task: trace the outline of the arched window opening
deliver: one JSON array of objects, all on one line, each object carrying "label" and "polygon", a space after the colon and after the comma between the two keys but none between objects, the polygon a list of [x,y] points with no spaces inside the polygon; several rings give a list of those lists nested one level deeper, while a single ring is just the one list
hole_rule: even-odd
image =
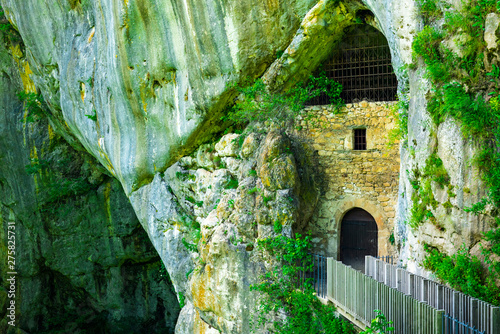
[{"label": "arched window opening", "polygon": [[378,229],[374,218],[366,211],[360,208],[355,208],[346,213],[341,224],[340,247],[340,259],[344,264],[349,265],[353,268],[364,272],[365,255],[370,255],[376,257],[378,254]]},{"label": "arched window opening", "polygon": [[[344,38],[335,49],[331,58],[323,63],[322,68],[328,77],[342,84],[343,88],[341,96],[346,103],[365,101],[395,101],[397,96],[397,80],[392,67],[390,50],[385,36],[376,29],[366,24],[350,26],[345,32]],[[326,96],[320,96],[307,104],[314,105],[330,104]]]}]

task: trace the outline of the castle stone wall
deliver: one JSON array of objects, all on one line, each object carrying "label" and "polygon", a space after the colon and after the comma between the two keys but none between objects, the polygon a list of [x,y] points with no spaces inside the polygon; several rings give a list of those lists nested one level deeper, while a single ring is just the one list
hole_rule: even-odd
[{"label": "castle stone wall", "polygon": [[[399,142],[388,147],[390,130],[396,126],[390,109],[394,107],[395,102],[364,102],[348,104],[337,111],[331,106],[314,106],[306,107],[296,135],[307,149],[311,159],[318,166],[319,184],[321,188],[321,195],[317,209],[308,228],[314,235],[315,252],[329,256],[338,257],[342,217],[352,208],[359,207],[369,212],[375,219],[379,232],[378,245],[379,255],[393,255],[394,251],[389,239],[394,227],[395,211],[397,199],[400,158],[399,157]],[[354,129],[366,128],[367,150],[353,150]],[[306,117],[313,119],[306,122]]]}]

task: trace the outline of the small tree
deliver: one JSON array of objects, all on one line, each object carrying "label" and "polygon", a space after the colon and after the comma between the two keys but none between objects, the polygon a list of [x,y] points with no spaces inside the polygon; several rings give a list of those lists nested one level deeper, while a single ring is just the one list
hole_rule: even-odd
[{"label": "small tree", "polygon": [[379,310],[374,310],[374,312],[378,314],[376,316],[371,322],[371,327],[367,327],[365,331],[360,334],[369,334],[373,333],[380,334],[386,334],[394,331],[394,326],[390,326],[394,323],[392,321],[388,321],[384,314]]}]

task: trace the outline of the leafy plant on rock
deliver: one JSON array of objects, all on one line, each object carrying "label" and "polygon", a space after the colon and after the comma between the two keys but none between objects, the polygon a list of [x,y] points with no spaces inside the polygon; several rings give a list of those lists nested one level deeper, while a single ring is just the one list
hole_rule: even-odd
[{"label": "leafy plant on rock", "polygon": [[39,120],[46,117],[48,115],[48,111],[44,100],[42,95],[31,92],[20,91],[17,95],[20,101],[24,102],[24,110],[26,113],[26,122],[31,123]]},{"label": "leafy plant on rock", "polygon": [[[463,247],[455,254],[451,256],[441,253],[436,249],[425,245],[427,255],[423,263],[425,268],[434,272],[438,279],[449,284],[452,288],[474,297],[491,303],[496,305],[500,305],[500,288],[496,285],[495,280],[500,279],[500,275],[498,262],[494,265],[490,267],[489,271],[485,271],[480,261],[477,257],[470,255],[467,250]],[[488,237],[495,240],[493,247],[487,251],[491,253],[499,251],[500,237],[500,233],[496,232],[491,232]]]},{"label": "leafy plant on rock", "polygon": [[[299,274],[312,269],[312,258],[310,254],[311,245],[310,236],[303,237],[299,235],[294,239],[281,235],[276,237],[258,240],[258,249],[266,254],[276,262],[274,269],[261,276],[258,284],[251,286],[251,289],[261,293],[261,302],[258,306],[258,317],[257,322],[254,326],[254,331],[266,326],[273,333],[293,334],[318,333],[340,334],[345,333],[355,333],[352,325],[335,316],[333,307],[322,304],[317,297],[309,279],[302,279]],[[285,313],[286,317],[276,316],[281,313]]]},{"label": "leafy plant on rock", "polygon": [[272,121],[279,125],[284,126],[291,124],[303,108],[307,101],[324,94],[329,98],[331,104],[338,105],[342,103],[340,96],[342,89],[342,85],[327,77],[323,71],[317,76],[311,76],[306,84],[299,83],[289,90],[285,92],[270,92],[266,86],[262,79],[257,79],[253,84],[242,87],[234,85],[232,88],[236,90],[239,95],[233,107],[222,119],[237,123],[242,123]]}]

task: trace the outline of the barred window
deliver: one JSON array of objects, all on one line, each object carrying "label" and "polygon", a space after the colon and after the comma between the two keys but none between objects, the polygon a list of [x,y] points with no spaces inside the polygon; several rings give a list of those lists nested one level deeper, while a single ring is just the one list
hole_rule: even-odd
[{"label": "barred window", "polygon": [[[397,80],[392,67],[390,50],[385,36],[380,32],[371,26],[364,24],[349,27],[339,45],[334,51],[332,57],[325,62],[322,67],[328,77],[342,84],[343,88],[341,96],[345,102],[349,103],[363,101],[396,101],[397,91]],[[329,104],[328,98],[324,95],[307,102],[311,105],[318,104]]]},{"label": "barred window", "polygon": [[354,146],[353,144],[354,150],[366,150],[367,145],[366,136],[366,129],[354,129]]}]

